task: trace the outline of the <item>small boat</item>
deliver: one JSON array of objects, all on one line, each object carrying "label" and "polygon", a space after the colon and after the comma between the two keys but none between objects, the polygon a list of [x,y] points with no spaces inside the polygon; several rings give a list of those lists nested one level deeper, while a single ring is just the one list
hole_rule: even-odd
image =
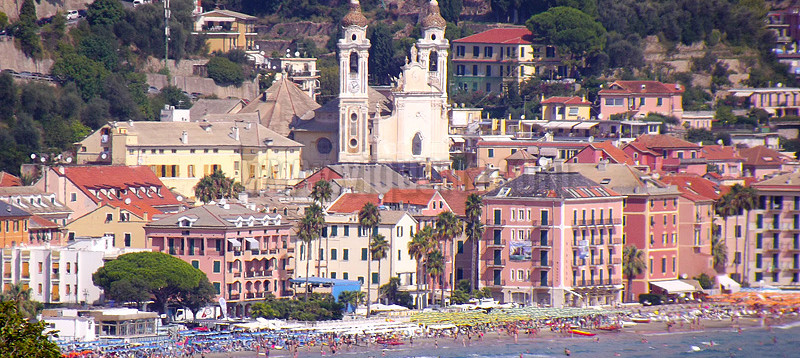
[{"label": "small boat", "polygon": [[577,335],[586,336],[591,337],[597,335],[594,333],[588,332],[580,330],[572,329],[568,332]]},{"label": "small boat", "polygon": [[637,323],[650,323],[651,321],[651,319],[650,318],[640,317],[632,317],[631,320],[632,322]]},{"label": "small boat", "polygon": [[602,330],[607,331],[618,331],[623,327],[619,325],[610,325],[608,326],[604,326],[596,328]]}]

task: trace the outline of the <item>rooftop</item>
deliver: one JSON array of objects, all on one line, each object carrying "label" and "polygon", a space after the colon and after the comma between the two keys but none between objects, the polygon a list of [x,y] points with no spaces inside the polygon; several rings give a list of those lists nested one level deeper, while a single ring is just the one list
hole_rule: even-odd
[{"label": "rooftop", "polygon": [[21,185],[21,181],[20,178],[9,173],[2,171],[0,171],[0,187],[4,187],[17,186]]},{"label": "rooftop", "polygon": [[351,193],[344,193],[334,200],[327,209],[328,212],[335,213],[354,213],[360,211],[363,206],[368,202],[372,203],[376,206],[380,204],[379,194]]},{"label": "rooftop", "polygon": [[653,95],[658,94],[666,95],[679,94],[684,92],[683,86],[679,84],[665,83],[657,81],[615,81],[608,86],[608,88],[600,90],[598,95],[613,94]]},{"label": "rooftop", "polygon": [[[242,121],[232,121],[194,122],[149,122],[145,121],[131,122],[112,122],[108,124],[113,128],[124,129],[129,136],[137,136],[137,144],[127,144],[132,147],[199,147],[225,146],[236,147],[244,146],[259,147],[267,147],[267,141],[271,141],[270,147],[301,147],[302,145],[279,134],[259,124]],[[185,142],[182,133],[186,133]]]},{"label": "rooftop", "polygon": [[32,215],[25,211],[5,202],[0,201],[0,218],[23,217],[29,217]]},{"label": "rooftop", "polygon": [[581,97],[573,96],[571,97],[549,97],[539,103],[542,104],[563,104],[582,105],[589,106],[592,104]]},{"label": "rooftop", "polygon": [[499,187],[487,193],[484,197],[511,198],[560,198],[565,199],[588,198],[618,196],[618,194],[576,172],[539,172],[534,174],[524,174]]},{"label": "rooftop", "polygon": [[307,93],[302,90],[294,83],[288,79],[288,75],[276,80],[258,99],[253,101],[241,110],[241,113],[258,113],[262,125],[271,130],[276,132],[281,135],[286,136],[290,134],[290,126],[295,122],[301,119],[311,119],[314,115],[313,111],[320,107]]},{"label": "rooftop", "polygon": [[[251,227],[247,222],[252,222],[254,226],[259,226],[280,225],[281,221],[281,214],[275,214],[263,213],[251,210],[240,204],[217,204],[213,205],[205,205],[192,208],[188,210],[160,217],[147,225],[147,227],[164,228],[168,227],[217,228]],[[190,226],[185,226],[185,222],[190,223]]]},{"label": "rooftop", "polygon": [[511,28],[500,28],[492,29],[476,34],[451,41],[454,43],[475,43],[498,44],[510,44],[529,45],[533,43],[533,36],[531,31],[524,27],[515,27]]},{"label": "rooftop", "polygon": [[634,143],[642,145],[649,149],[697,149],[701,148],[697,144],[689,142],[679,138],[672,136],[660,134],[645,134],[638,137],[632,144]]},{"label": "rooftop", "polygon": [[749,166],[779,166],[786,162],[791,160],[791,159],[777,151],[763,146],[757,146],[740,150],[739,154],[744,160],[744,165]]}]

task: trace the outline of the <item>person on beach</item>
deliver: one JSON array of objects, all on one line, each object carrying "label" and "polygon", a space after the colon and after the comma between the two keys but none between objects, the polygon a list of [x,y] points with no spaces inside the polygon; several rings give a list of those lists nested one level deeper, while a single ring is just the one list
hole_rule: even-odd
[{"label": "person on beach", "polygon": [[569,356],[571,355],[571,351],[567,348],[565,348],[564,351],[565,356]]}]

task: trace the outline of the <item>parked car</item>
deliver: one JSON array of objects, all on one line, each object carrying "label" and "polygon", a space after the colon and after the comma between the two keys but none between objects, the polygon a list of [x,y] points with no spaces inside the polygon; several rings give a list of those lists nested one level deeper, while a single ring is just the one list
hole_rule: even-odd
[{"label": "parked car", "polygon": [[157,87],[153,86],[149,86],[148,91],[148,93],[152,94],[156,94],[160,93],[160,91]]},{"label": "parked car", "polygon": [[67,20],[70,21],[76,20],[80,18],[81,16],[78,10],[69,10],[67,13]]}]

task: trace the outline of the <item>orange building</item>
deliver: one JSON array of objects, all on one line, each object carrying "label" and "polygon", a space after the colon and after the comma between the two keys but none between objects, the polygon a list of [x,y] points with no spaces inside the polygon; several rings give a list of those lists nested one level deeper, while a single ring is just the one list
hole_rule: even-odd
[{"label": "orange building", "polygon": [[28,226],[31,215],[27,212],[4,202],[0,201],[0,243],[2,248],[9,247],[23,243],[27,244],[29,240]]}]

